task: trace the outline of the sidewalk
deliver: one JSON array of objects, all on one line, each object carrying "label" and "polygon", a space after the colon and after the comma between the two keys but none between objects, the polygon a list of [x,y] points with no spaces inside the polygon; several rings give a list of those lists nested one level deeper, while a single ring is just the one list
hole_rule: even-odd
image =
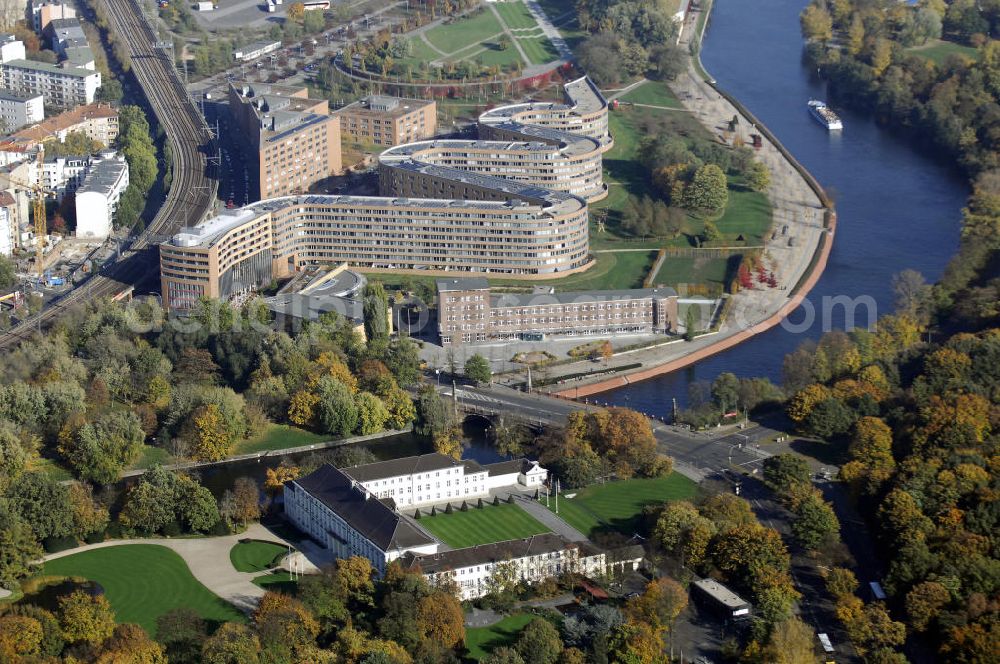
[{"label": "sidewalk", "polygon": [[553,512],[539,502],[521,495],[516,495],[517,504],[554,533],[563,537],[572,542],[581,542],[588,541],[587,537],[574,528]]}]

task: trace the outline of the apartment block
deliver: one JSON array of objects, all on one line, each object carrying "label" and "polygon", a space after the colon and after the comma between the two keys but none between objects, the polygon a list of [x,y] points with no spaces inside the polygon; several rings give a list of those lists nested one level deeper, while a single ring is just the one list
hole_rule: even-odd
[{"label": "apartment block", "polygon": [[[51,21],[55,19],[76,18],[76,13],[74,8],[61,2],[56,2],[49,0],[32,0],[29,4],[32,20],[32,27],[36,33],[42,33],[48,26]],[[23,4],[20,9],[23,10]]]},{"label": "apartment block", "polygon": [[124,156],[113,154],[104,154],[93,162],[76,191],[75,206],[77,222],[76,236],[80,238],[106,239],[111,232],[114,216],[121,197],[129,185],[129,168]]},{"label": "apartment block", "polygon": [[8,61],[0,64],[0,72],[3,88],[22,94],[41,94],[47,105],[68,109],[77,106],[92,103],[101,84],[101,74],[93,70],[71,66],[63,67],[42,62],[21,59]]},{"label": "apartment block", "polygon": [[500,340],[541,340],[548,337],[575,336],[602,336],[614,334],[643,334],[676,332],[678,328],[677,292],[669,288],[654,288],[621,290],[491,295],[488,282],[482,278],[457,278],[438,281],[438,330],[443,344],[478,343]]},{"label": "apartment block", "polygon": [[44,107],[43,96],[36,94],[20,94],[0,89],[0,121],[4,130],[15,130],[27,125],[41,122],[44,118]]},{"label": "apartment block", "polygon": [[342,135],[347,140],[381,146],[394,146],[415,141],[420,141],[434,136],[437,130],[436,105],[435,101],[382,96],[371,96],[348,105],[336,111],[336,115],[340,118]]},{"label": "apartment block", "polygon": [[342,171],[339,120],[330,114],[326,100],[312,100],[308,98],[308,88],[230,83],[228,95],[230,112],[235,122],[248,141],[249,152],[256,161],[256,199],[263,199],[305,193],[315,184]]}]

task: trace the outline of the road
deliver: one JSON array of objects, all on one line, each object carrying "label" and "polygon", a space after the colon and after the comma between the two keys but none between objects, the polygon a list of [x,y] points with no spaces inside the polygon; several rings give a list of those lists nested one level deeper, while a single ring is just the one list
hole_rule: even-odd
[{"label": "road", "polygon": [[149,106],[167,137],[172,156],[173,183],[165,201],[149,224],[128,244],[122,247],[124,257],[109,267],[105,273],[94,275],[79,287],[52,301],[41,313],[22,322],[0,337],[0,348],[9,347],[31,336],[37,328],[50,323],[70,308],[96,299],[117,295],[131,286],[157,279],[159,267],[157,245],[184,227],[198,224],[211,209],[217,195],[217,178],[208,160],[214,140],[204,119],[189,97],[170,58],[170,51],[157,48],[158,37],[146,18],[137,0],[102,0],[111,30],[124,42],[130,56],[131,70],[146,96]]},{"label": "road", "polygon": [[[759,426],[752,426],[744,430],[735,430],[731,427],[723,432],[707,433],[690,431],[683,427],[666,424],[654,418],[650,418],[654,435],[657,439],[659,451],[673,457],[677,471],[699,482],[708,477],[717,476],[732,468],[740,468],[753,474],[770,454],[757,446],[757,441],[775,434],[774,430]],[[484,414],[511,413],[533,425],[561,425],[572,412],[580,410],[595,410],[602,406],[596,402],[581,403],[534,393],[525,393],[505,386],[479,387],[464,384],[455,386],[457,401],[468,410]],[[452,398],[452,386],[440,386],[440,392],[447,398]]]}]

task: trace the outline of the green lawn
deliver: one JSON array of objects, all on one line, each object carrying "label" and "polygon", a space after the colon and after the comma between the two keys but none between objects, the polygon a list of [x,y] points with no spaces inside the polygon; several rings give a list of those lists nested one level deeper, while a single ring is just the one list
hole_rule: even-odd
[{"label": "green lawn", "polygon": [[504,503],[498,506],[486,505],[482,510],[471,506],[467,512],[456,510],[451,514],[438,513],[435,517],[425,516],[419,520],[420,525],[447,544],[455,548],[462,548],[502,541],[525,538],[538,534],[549,532],[547,528],[517,505]]},{"label": "green lawn", "polygon": [[291,574],[287,572],[279,572],[253,577],[252,582],[256,585],[267,590],[283,593],[289,595],[293,595],[297,594],[298,586],[298,581],[293,579]]},{"label": "green lawn", "polygon": [[536,36],[527,38],[518,38],[517,41],[532,64],[539,65],[557,60],[559,56],[554,46],[548,38],[544,36]]},{"label": "green lawn", "polygon": [[212,622],[245,621],[245,616],[234,607],[215,595],[194,578],[182,558],[171,550],[161,546],[144,544],[116,546],[92,550],[60,558],[46,563],[42,573],[47,575],[78,576],[97,582],[102,586],[119,622],[137,623],[154,636],[156,618],[174,608],[185,607],[195,610],[202,618]]},{"label": "green lawn", "polygon": [[234,454],[246,454],[265,451],[272,451],[313,444],[329,440],[329,437],[322,436],[293,426],[272,424],[259,436],[237,444]]},{"label": "green lawn", "polygon": [[964,57],[975,61],[979,59],[979,54],[978,50],[972,47],[942,40],[934,40],[925,45],[907,49],[908,52],[928,59],[934,62],[938,65],[943,65],[948,56],[953,55],[960,55]]},{"label": "green lawn", "polygon": [[683,106],[665,83],[658,81],[648,81],[619,98],[623,102],[627,102],[667,107],[668,108],[683,108]]},{"label": "green lawn", "polygon": [[426,33],[427,39],[436,47],[446,53],[451,53],[467,47],[478,42],[482,42],[489,39],[504,30],[492,12],[486,10],[471,16],[463,17],[451,23],[441,25],[432,29]]},{"label": "green lawn", "polygon": [[514,280],[490,279],[490,282],[499,285],[512,285],[530,288],[535,285],[551,285],[563,291],[576,290],[598,290],[640,288],[655,259],[656,251],[623,251],[619,253],[605,253],[595,254],[596,264],[586,271],[557,279],[527,282]]},{"label": "green lawn", "polygon": [[[617,531],[629,536],[636,531],[642,510],[646,505],[688,499],[695,495],[696,485],[693,481],[675,472],[665,478],[625,480],[590,486],[578,491],[572,500],[560,495],[559,506],[559,515],[577,530],[590,537],[602,531]],[[555,512],[555,503],[550,501],[550,509]]]},{"label": "green lawn", "polygon": [[492,626],[480,628],[471,628],[466,630],[466,647],[468,651],[468,657],[477,661],[482,659],[498,648],[512,644],[522,629],[533,619],[533,615],[521,613],[508,616]]},{"label": "green lawn", "polygon": [[508,27],[514,30],[536,28],[537,23],[532,15],[523,1],[518,0],[510,2],[499,2],[494,4],[495,8]]},{"label": "green lawn", "polygon": [[28,470],[38,472],[44,473],[52,479],[60,482],[73,479],[73,475],[71,470],[53,459],[38,457],[30,462]]},{"label": "green lawn", "polygon": [[272,542],[252,540],[237,543],[230,551],[230,559],[233,566],[239,572],[257,572],[267,570],[275,566],[282,556],[288,553],[288,547]]},{"label": "green lawn", "polygon": [[713,285],[723,288],[731,281],[740,259],[739,254],[734,257],[684,256],[675,257],[668,255],[656,276],[653,283],[676,288],[680,284],[704,284]]},{"label": "green lawn", "polygon": [[771,228],[773,216],[770,201],[765,193],[751,190],[743,184],[743,179],[739,177],[730,177],[729,202],[722,216],[715,223],[729,246],[738,241],[738,237],[742,235],[747,245],[761,245]]},{"label": "green lawn", "polygon": [[143,445],[140,455],[137,459],[130,467],[130,469],[145,469],[155,465],[164,465],[170,463],[173,459],[167,450],[149,445]]}]

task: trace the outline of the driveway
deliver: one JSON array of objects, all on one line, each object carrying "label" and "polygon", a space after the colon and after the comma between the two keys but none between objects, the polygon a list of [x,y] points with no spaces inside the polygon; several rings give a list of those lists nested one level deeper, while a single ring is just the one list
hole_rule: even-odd
[{"label": "driveway", "polygon": [[44,561],[52,560],[95,549],[136,544],[149,544],[163,546],[176,552],[183,558],[195,578],[215,594],[247,613],[252,612],[266,591],[252,582],[253,577],[265,575],[269,572],[246,573],[235,570],[230,561],[229,551],[242,540],[251,539],[279,543],[297,549],[296,544],[274,534],[262,525],[254,523],[244,533],[220,537],[180,539],[154,538],[113,540],[83,546],[68,550],[46,555]]}]

